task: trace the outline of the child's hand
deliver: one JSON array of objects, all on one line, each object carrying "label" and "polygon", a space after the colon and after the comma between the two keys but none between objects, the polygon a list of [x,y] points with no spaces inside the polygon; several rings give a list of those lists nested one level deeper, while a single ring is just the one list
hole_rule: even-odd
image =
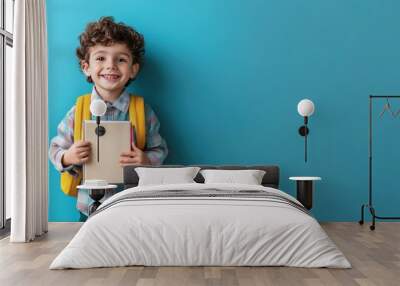
[{"label": "child's hand", "polygon": [[143,151],[136,147],[134,143],[132,143],[132,150],[128,152],[122,152],[120,156],[120,165],[123,167],[129,165],[150,165],[151,163],[149,159],[145,153]]},{"label": "child's hand", "polygon": [[65,168],[66,167],[73,164],[78,165],[80,165],[86,163],[89,159],[91,148],[90,142],[88,141],[78,141],[73,144],[64,154],[62,158],[62,164]]}]

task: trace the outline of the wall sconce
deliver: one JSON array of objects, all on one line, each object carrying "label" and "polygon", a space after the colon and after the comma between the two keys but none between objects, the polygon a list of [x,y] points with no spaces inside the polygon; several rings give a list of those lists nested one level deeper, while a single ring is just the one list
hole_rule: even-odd
[{"label": "wall sconce", "polygon": [[299,134],[305,138],[305,162],[307,162],[307,135],[309,134],[308,121],[308,117],[312,115],[314,113],[315,107],[314,109],[314,104],[311,100],[307,99],[303,99],[298,103],[297,108],[299,114],[304,117],[304,125],[299,128]]},{"label": "wall sconce", "polygon": [[104,127],[100,125],[100,117],[104,115],[106,113],[107,107],[106,103],[102,100],[100,99],[96,99],[91,102],[90,107],[90,111],[96,118],[97,128],[96,126],[95,132],[97,136],[97,160],[99,163],[99,148],[100,150],[99,141],[99,136],[103,136],[104,135],[106,131]]}]

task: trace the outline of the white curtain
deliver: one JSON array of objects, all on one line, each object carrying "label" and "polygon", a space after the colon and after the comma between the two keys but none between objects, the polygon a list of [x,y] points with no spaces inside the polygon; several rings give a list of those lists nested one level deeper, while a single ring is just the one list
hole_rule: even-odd
[{"label": "white curtain", "polygon": [[7,115],[9,124],[6,136],[10,136],[6,149],[9,154],[9,158],[11,198],[11,231],[10,242],[28,242],[48,231],[48,164],[47,155],[48,141],[47,98],[48,94],[47,75],[47,42],[46,19],[45,0],[19,0],[15,2],[14,35],[13,49],[14,63],[12,86],[13,92],[9,104],[10,108]]}]

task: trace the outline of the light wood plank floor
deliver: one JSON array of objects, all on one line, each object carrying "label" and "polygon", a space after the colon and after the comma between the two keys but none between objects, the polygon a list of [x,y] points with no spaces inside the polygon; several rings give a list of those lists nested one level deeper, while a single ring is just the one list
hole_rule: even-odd
[{"label": "light wood plank floor", "polygon": [[0,285],[4,286],[31,285],[126,285],[146,286],[161,285],[173,286],[186,285],[240,285],[245,286],[278,285],[366,285],[380,285],[385,286],[400,285],[400,223],[378,223],[375,232],[369,230],[368,225],[361,226],[356,223],[330,223],[322,224],[324,229],[352,263],[353,268],[348,270],[334,269],[314,269],[279,267],[130,267],[75,270],[48,270],[49,265],[55,257],[66,245],[80,227],[81,223],[50,223],[48,234],[30,244],[10,244],[8,237],[0,241]]}]

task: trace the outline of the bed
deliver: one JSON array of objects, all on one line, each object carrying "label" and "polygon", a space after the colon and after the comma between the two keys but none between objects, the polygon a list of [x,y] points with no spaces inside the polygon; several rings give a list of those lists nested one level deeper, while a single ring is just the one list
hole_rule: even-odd
[{"label": "bed", "polygon": [[139,177],[134,166],[124,167],[124,181],[126,189],[106,200],[81,228],[72,240],[52,262],[50,269],[109,267],[136,265],[153,266],[272,266],[350,268],[349,262],[309,212],[293,197],[279,190],[279,168],[275,166],[199,166],[202,170],[209,169],[232,170],[265,170],[260,185],[252,185],[232,183],[205,183],[202,175],[198,172],[193,183],[178,184],[138,185]]}]

